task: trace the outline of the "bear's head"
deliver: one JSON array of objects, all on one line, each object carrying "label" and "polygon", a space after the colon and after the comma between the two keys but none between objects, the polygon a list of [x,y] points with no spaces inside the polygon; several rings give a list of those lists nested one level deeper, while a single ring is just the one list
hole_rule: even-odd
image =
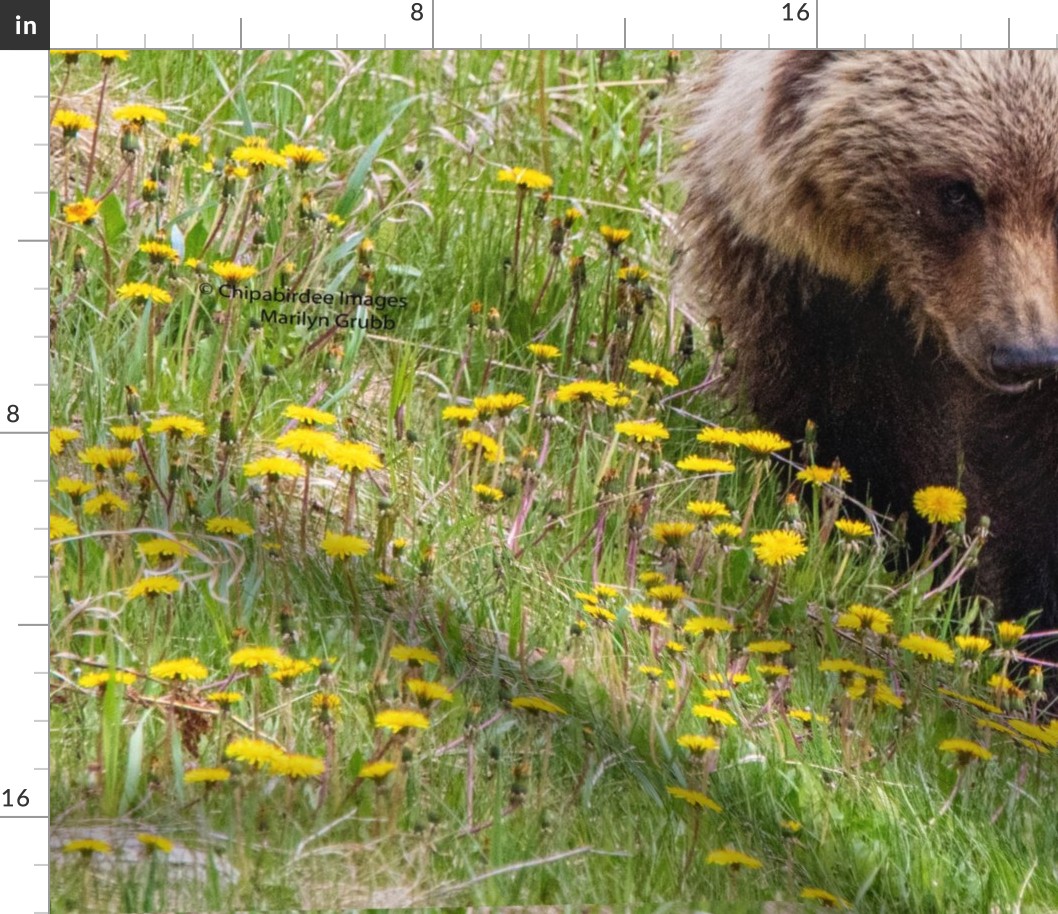
[{"label": "bear's head", "polygon": [[[770,60],[768,82],[758,87],[764,102],[753,128],[771,166],[756,186],[757,203],[746,211],[758,232],[786,254],[859,287],[882,278],[893,301],[909,313],[920,336],[933,334],[941,346],[982,384],[1003,392],[1017,392],[1058,371],[1058,52],[1003,51],[918,51],[914,52],[788,52]],[[784,214],[769,221],[763,194]]]}]

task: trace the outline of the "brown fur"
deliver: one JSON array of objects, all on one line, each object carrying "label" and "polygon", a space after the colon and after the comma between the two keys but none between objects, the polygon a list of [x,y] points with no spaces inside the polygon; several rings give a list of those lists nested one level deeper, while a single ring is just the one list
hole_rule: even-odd
[{"label": "brown fur", "polygon": [[[908,510],[914,489],[930,484],[960,485],[968,494],[970,518],[991,517],[993,538],[984,551],[977,584],[1008,616],[1042,608],[1046,627],[1058,627],[1058,377],[1058,106],[1058,52],[720,52],[683,93],[687,131],[680,173],[688,194],[682,216],[681,295],[703,315],[715,315],[739,350],[739,376],[760,418],[790,436],[800,436],[807,418],[818,422],[824,460],[839,456],[879,509]],[[1004,352],[1043,354],[1031,372],[1009,373]]]}]

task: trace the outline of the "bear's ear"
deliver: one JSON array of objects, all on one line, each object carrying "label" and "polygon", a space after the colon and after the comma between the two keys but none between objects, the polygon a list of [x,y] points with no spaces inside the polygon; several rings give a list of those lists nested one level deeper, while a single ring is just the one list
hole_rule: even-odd
[{"label": "bear's ear", "polygon": [[800,127],[804,118],[805,101],[811,97],[818,74],[837,58],[839,52],[816,50],[792,50],[778,53],[768,87],[763,123],[763,141],[767,145],[785,138]]}]

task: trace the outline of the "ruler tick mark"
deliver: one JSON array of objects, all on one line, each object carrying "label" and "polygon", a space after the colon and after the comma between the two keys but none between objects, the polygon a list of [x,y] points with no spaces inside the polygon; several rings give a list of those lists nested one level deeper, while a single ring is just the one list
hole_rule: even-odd
[{"label": "ruler tick mark", "polygon": [[50,623],[17,623],[17,627],[48,627]]},{"label": "ruler tick mark", "polygon": [[20,238],[16,240],[20,243],[48,243],[48,238],[41,239],[37,238]]}]

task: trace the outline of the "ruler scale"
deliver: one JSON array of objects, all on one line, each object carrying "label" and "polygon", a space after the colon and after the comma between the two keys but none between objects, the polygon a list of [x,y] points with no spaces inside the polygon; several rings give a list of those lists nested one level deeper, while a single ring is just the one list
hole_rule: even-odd
[{"label": "ruler scale", "polygon": [[536,2],[528,15],[511,15],[488,0],[390,0],[294,14],[288,4],[258,3],[241,12],[197,0],[177,5],[119,3],[106,5],[57,0],[49,6],[25,6],[9,21],[7,49],[0,51],[0,74],[6,89],[8,134],[4,149],[7,188],[4,227],[0,235],[8,307],[0,342],[0,545],[0,565],[7,593],[0,711],[7,750],[0,761],[0,843],[5,892],[3,910],[17,914],[48,911],[48,700],[49,304],[48,223],[49,161],[49,48],[210,49],[299,49],[606,48],[1058,48],[1058,10],[1025,1],[1000,8],[986,2],[920,4],[909,0],[866,6],[834,0],[782,3],[775,0],[689,5],[683,0],[653,0],[648,4]]}]

